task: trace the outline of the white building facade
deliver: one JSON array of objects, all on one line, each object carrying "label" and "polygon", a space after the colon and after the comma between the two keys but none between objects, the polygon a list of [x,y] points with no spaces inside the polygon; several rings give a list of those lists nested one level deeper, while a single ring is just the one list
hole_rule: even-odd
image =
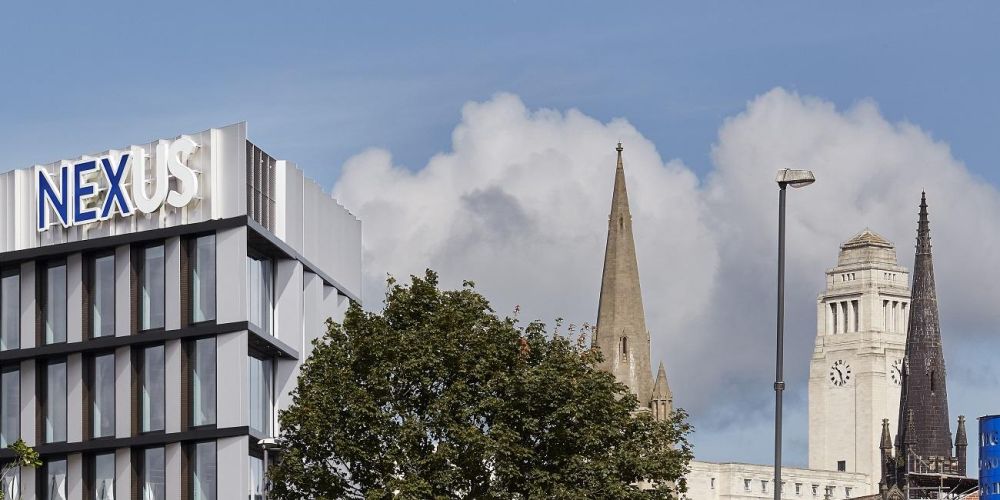
[{"label": "white building facade", "polygon": [[[692,461],[690,465],[691,471],[687,477],[688,490],[684,498],[695,500],[723,500],[774,499],[774,466],[737,463],[720,463]],[[782,498],[809,500],[828,500],[854,498],[865,492],[870,479],[866,474],[784,467],[782,471]]]},{"label": "white building facade", "polygon": [[826,289],[817,300],[817,336],[810,366],[809,391],[809,468],[863,473],[872,478],[867,493],[877,493],[881,472],[880,452],[879,448],[883,419],[889,419],[891,430],[897,425],[910,296],[908,269],[898,265],[894,246],[884,238],[867,229],[842,244],[837,266],[826,272]]},{"label": "white building facade", "polygon": [[[361,297],[361,223],[290,162],[273,158],[247,139],[244,123],[0,174],[0,446],[21,439],[41,452],[43,467],[19,470],[2,486],[24,498],[68,499],[101,498],[185,499],[260,498],[263,492],[264,451],[257,442],[278,435],[277,410],[288,407],[301,362],[308,356],[311,340],[325,334],[325,318],[341,319],[349,303]],[[10,451],[2,450],[0,461],[11,459]]]}]

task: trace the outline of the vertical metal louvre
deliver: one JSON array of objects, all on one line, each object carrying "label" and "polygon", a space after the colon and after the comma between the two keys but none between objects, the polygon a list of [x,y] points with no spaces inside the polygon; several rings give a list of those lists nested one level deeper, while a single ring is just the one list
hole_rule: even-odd
[{"label": "vertical metal louvre", "polygon": [[275,206],[276,160],[247,140],[246,153],[247,169],[246,173],[247,183],[247,214],[255,221],[269,230],[274,231]]}]

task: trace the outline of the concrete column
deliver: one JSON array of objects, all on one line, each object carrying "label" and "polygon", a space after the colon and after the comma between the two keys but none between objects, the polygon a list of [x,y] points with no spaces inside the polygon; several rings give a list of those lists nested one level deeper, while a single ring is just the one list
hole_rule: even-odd
[{"label": "concrete column", "polygon": [[246,281],[247,227],[238,227],[217,232],[217,260],[216,267],[217,285],[217,323],[248,321]]},{"label": "concrete column", "polygon": [[833,316],[831,312],[829,303],[822,302],[820,307],[820,311],[821,317],[823,317],[825,321],[825,330],[822,331],[826,335],[830,335],[835,334],[833,327]]},{"label": "concrete column", "polygon": [[37,446],[36,413],[38,395],[36,389],[36,361],[32,359],[20,361],[20,415],[21,437],[28,446]]},{"label": "concrete column", "polygon": [[[35,277],[36,267],[34,261],[21,264],[20,269],[20,345],[22,349],[35,347],[36,341],[36,321],[35,317],[36,309],[36,302]],[[28,394],[34,394],[33,390]]]},{"label": "concrete column", "polygon": [[83,361],[82,354],[78,353],[74,353],[67,356],[67,442],[81,442],[83,439],[83,414],[84,410],[83,405]]},{"label": "concrete column", "polygon": [[903,325],[900,332],[908,333],[908,303],[904,302],[902,307]]},{"label": "concrete column", "polygon": [[181,431],[182,414],[184,410],[181,405],[182,383],[182,369],[181,360],[182,343],[180,339],[166,341],[164,350],[165,366],[165,431],[169,433]]},{"label": "concrete column", "polygon": [[79,453],[74,453],[67,456],[67,479],[66,483],[67,491],[67,500],[84,500],[83,483],[83,456]]},{"label": "concrete column", "polygon": [[226,492],[226,497],[233,498],[241,498],[246,496],[248,492],[249,476],[249,452],[248,439],[244,436],[219,439],[217,443],[217,468],[218,492]]},{"label": "concrete column", "polygon": [[166,240],[164,247],[165,269],[165,330],[175,330],[181,328],[180,269],[181,242],[179,237],[174,237]]},{"label": "concrete column", "polygon": [[[246,331],[217,335],[217,367],[220,387],[224,386],[226,390],[220,390],[217,395],[217,428],[245,426],[249,425],[248,414],[248,389],[247,385],[248,359],[248,335]],[[221,486],[219,491],[228,491]],[[223,459],[220,453],[220,466]],[[222,476],[220,467],[220,477]]]},{"label": "concrete column", "polygon": [[301,263],[295,260],[281,259],[276,261],[274,281],[275,318],[274,316],[275,336],[281,341],[301,352],[303,347],[303,304],[302,300],[303,280],[303,267]]},{"label": "concrete column", "polygon": [[131,488],[132,486],[131,481],[133,471],[131,461],[131,452],[130,448],[118,448],[115,452],[115,498],[124,499],[132,498]]},{"label": "concrete column", "polygon": [[182,494],[183,482],[180,480],[182,471],[182,447],[180,443],[171,443],[166,445],[164,451],[165,463],[166,485],[166,498],[171,499],[177,499],[182,498]]},{"label": "concrete column", "polygon": [[131,421],[131,402],[133,396],[131,386],[132,381],[130,347],[124,346],[116,349],[115,354],[115,397],[116,401],[115,412],[115,437],[120,438],[126,438],[132,436]]},{"label": "concrete column", "polygon": [[68,256],[66,261],[67,263],[67,342],[78,342],[82,341],[83,319],[82,311],[83,307],[83,261],[81,253],[76,253]]},{"label": "concrete column", "polygon": [[122,245],[115,248],[115,336],[126,336],[131,334],[131,258],[129,245]]}]

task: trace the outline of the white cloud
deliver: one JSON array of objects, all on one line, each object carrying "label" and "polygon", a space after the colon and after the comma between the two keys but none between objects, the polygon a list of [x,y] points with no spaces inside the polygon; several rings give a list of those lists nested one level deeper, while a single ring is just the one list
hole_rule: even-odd
[{"label": "white cloud", "polygon": [[[814,169],[818,183],[789,193],[786,377],[790,385],[789,404],[802,415],[807,369],[815,332],[815,296],[823,288],[824,271],[835,264],[839,244],[867,225],[896,243],[901,264],[911,266],[919,191],[927,188],[945,342],[978,342],[1000,318],[995,306],[1000,293],[990,276],[1000,272],[999,231],[993,221],[1000,212],[997,189],[972,176],[945,145],[910,123],[889,123],[869,100],[840,111],[826,101],[775,89],[750,101],[745,111],[722,124],[712,154],[715,167],[703,184],[680,160],[664,161],[649,140],[622,118],[604,124],[578,111],[529,110],[515,95],[501,94],[483,103],[467,103],[452,137],[452,151],[436,155],[416,171],[393,164],[389,152],[371,149],[348,160],[333,194],[364,221],[367,307],[380,303],[386,272],[401,278],[430,267],[439,271],[446,286],[456,286],[464,279],[474,280],[502,314],[521,304],[522,317],[594,322],[615,163],[615,143],[622,140],[648,326],[653,336],[654,361],[665,360],[678,404],[689,409],[707,447],[700,455],[716,459],[767,460],[768,450],[729,450],[721,444],[771,417],[773,364],[776,199],[775,170],[787,167]],[[804,439],[791,440],[795,457],[804,457]],[[804,431],[804,422],[790,426]]]}]

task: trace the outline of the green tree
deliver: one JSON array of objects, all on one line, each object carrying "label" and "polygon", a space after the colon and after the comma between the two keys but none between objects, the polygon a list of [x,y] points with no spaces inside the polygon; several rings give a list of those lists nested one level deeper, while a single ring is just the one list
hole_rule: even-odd
[{"label": "green tree", "polygon": [[[42,464],[39,454],[35,449],[29,446],[23,440],[19,439],[7,447],[14,452],[15,456],[13,460],[4,465],[0,474],[0,485],[3,485],[9,474],[19,467],[40,467]],[[0,486],[0,500],[6,499],[6,494],[4,489]]]},{"label": "green tree", "polygon": [[383,311],[375,314],[352,304],[342,324],[328,322],[328,334],[314,342],[313,353],[303,366],[290,408],[281,412],[283,459],[270,470],[275,498],[421,498],[529,499],[538,498],[676,498],[692,452],[685,438],[690,429],[681,410],[668,422],[655,422],[647,412],[636,412],[637,399],[610,375],[594,368],[601,354],[587,346],[583,335],[548,334],[543,324],[534,322],[521,329],[514,319],[498,317],[470,282],[459,291],[439,291],[437,275],[428,270],[424,278],[413,277],[407,286],[390,279]]}]

